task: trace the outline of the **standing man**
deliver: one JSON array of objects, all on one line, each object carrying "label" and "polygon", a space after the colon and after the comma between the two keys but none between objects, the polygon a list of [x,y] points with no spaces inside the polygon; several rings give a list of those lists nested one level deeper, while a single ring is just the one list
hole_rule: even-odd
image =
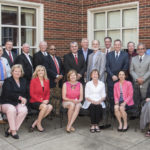
[{"label": "standing man", "polygon": [[122,47],[121,40],[118,39],[114,41],[114,51],[111,52],[106,55],[106,65],[107,79],[106,79],[108,91],[108,97],[109,99],[111,112],[114,114],[114,96],[113,92],[114,84],[118,79],[118,75],[119,71],[123,70],[124,71],[128,71],[129,64],[129,60],[128,55],[126,52],[122,51],[121,50],[121,45]]},{"label": "standing man", "polygon": [[112,47],[112,38],[110,37],[106,37],[104,38],[105,48],[101,50],[103,53],[107,54],[115,49]]},{"label": "standing man", "polygon": [[144,44],[143,43],[139,43],[137,46],[137,49],[138,55],[132,58],[132,59],[130,67],[130,73],[133,79],[134,93],[134,102],[137,109],[143,99],[144,100],[146,97],[146,93],[148,85],[150,81],[150,56],[145,54],[146,50],[146,48]]},{"label": "standing man", "polygon": [[78,51],[78,43],[76,42],[71,42],[70,44],[70,48],[71,52],[65,55],[64,56],[64,64],[65,74],[66,76],[68,72],[72,69],[76,70],[78,74],[77,76],[77,80],[78,80],[83,83],[84,83],[84,74],[86,70],[86,66],[85,61],[83,55],[79,54]]},{"label": "standing man", "polygon": [[22,47],[22,54],[21,54],[18,56],[17,57],[15,60],[15,64],[21,64],[23,68],[24,72],[24,78],[27,80],[28,84],[29,84],[32,77],[33,69],[33,62],[32,58],[29,54],[30,47],[29,44],[25,43],[24,43]]},{"label": "standing man", "polygon": [[44,66],[46,67],[48,77],[50,80],[50,88],[54,88],[56,87],[56,83],[59,83],[59,87],[62,87],[63,70],[63,65],[60,57],[56,56],[56,49],[55,45],[51,45],[48,50],[48,56],[46,58]]},{"label": "standing man", "polygon": [[38,52],[34,54],[33,59],[33,65],[35,70],[36,66],[40,65],[44,65],[45,63],[45,59],[47,55],[48,55],[46,51],[47,49],[47,42],[45,41],[41,41],[39,45],[40,50]]},{"label": "standing man", "polygon": [[100,42],[98,40],[94,40],[93,39],[92,44],[93,53],[89,55],[87,70],[87,81],[90,81],[90,77],[91,79],[90,75],[93,69],[97,69],[98,70],[100,75],[99,79],[104,82],[104,76],[105,78],[104,74],[106,65],[106,55],[99,50],[100,46]]},{"label": "standing man", "polygon": [[8,62],[10,67],[12,67],[17,56],[17,54],[16,53],[12,51],[13,46],[13,42],[11,41],[7,41],[5,45],[5,49],[2,57],[5,57],[6,58]]}]

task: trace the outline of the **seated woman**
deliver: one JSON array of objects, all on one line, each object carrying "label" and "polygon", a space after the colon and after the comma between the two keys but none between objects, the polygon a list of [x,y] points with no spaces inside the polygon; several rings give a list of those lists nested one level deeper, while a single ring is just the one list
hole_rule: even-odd
[{"label": "seated woman", "polygon": [[[5,79],[11,76],[10,71],[11,73],[11,71],[10,67],[6,58],[2,57],[3,53],[3,49],[1,45],[0,47],[0,95],[1,97],[2,87],[3,83]],[[3,119],[1,115],[1,112],[0,114],[0,123],[6,123]],[[1,104],[0,106],[0,112],[1,110]]]},{"label": "seated woman", "polygon": [[[127,109],[131,109],[134,103],[133,98],[133,90],[132,83],[129,81],[125,80],[125,78],[126,76],[124,71],[120,71],[118,75],[119,80],[118,82],[114,84],[114,98],[115,104],[114,108],[115,112],[115,115],[119,123],[118,131],[120,132],[123,131],[123,132],[127,131],[129,126],[128,127],[127,119],[127,115],[126,111]],[[122,124],[121,118],[123,119],[123,123]]]},{"label": "seated woman", "polygon": [[72,126],[78,115],[81,107],[82,105],[81,106],[81,102],[83,99],[83,88],[81,83],[77,81],[77,72],[74,70],[70,70],[67,75],[67,79],[68,81],[63,84],[62,93],[63,103],[63,107],[68,109],[68,123],[66,129],[66,130],[69,134],[71,131],[75,131],[75,127],[74,129]]},{"label": "seated woman", "polygon": [[143,129],[146,127],[147,124],[149,129],[146,133],[146,136],[149,137],[150,137],[150,83],[149,83],[147,91],[145,103],[143,107],[142,108],[140,119],[140,128]]},{"label": "seated woman", "polygon": [[91,75],[90,75],[92,79],[91,81],[87,82],[85,89],[85,99],[86,99],[84,103],[82,108],[86,109],[89,108],[91,121],[91,125],[90,132],[94,133],[95,132],[100,132],[99,123],[102,118],[102,109],[105,108],[105,104],[104,101],[106,96],[105,87],[104,83],[103,82],[99,80],[99,73],[97,69],[93,69],[95,70],[92,70]]},{"label": "seated woman", "polygon": [[38,65],[40,66],[37,66],[33,75],[32,79],[30,83],[30,100],[31,108],[38,110],[39,110],[39,114],[38,117],[33,123],[30,129],[30,131],[33,131],[36,125],[38,131],[43,132],[44,130],[44,129],[41,124],[42,120],[48,115],[49,115],[52,110],[52,105],[49,104],[50,93],[49,80],[48,81],[46,70],[44,66]]},{"label": "seated woman", "polygon": [[9,127],[5,133],[6,138],[7,137],[10,135],[14,138],[17,139],[19,139],[19,137],[17,133],[18,130],[21,125],[27,114],[27,108],[25,104],[26,104],[28,96],[28,87],[25,79],[23,78],[22,77],[24,73],[21,65],[20,65],[17,64],[12,67],[11,72],[12,76],[6,79],[4,82],[2,89],[1,104],[2,102],[2,112],[5,113],[6,113],[9,125]]}]

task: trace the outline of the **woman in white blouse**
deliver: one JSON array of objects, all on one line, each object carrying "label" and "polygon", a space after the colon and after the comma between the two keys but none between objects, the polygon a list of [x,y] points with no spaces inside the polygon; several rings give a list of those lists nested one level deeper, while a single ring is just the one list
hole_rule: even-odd
[{"label": "woman in white blouse", "polygon": [[84,103],[82,108],[86,109],[89,108],[91,121],[91,125],[90,132],[94,133],[95,132],[100,132],[100,130],[99,125],[98,125],[102,117],[102,109],[105,108],[105,104],[104,101],[106,96],[105,87],[104,83],[101,81],[99,81],[99,73],[97,69],[93,69],[95,70],[92,70],[91,75],[92,80],[88,82],[87,83],[85,89],[85,99],[86,99]]}]

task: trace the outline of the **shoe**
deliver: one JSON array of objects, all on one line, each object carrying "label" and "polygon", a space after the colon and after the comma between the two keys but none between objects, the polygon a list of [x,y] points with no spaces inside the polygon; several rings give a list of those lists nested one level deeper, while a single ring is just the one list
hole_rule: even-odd
[{"label": "shoe", "polygon": [[70,131],[75,132],[75,128],[73,127],[71,127]]},{"label": "shoe", "polygon": [[96,132],[100,132],[100,128],[97,126],[96,125],[95,130]]},{"label": "shoe", "polygon": [[32,127],[32,126],[29,128],[29,132],[33,132],[35,128]]},{"label": "shoe", "polygon": [[126,132],[129,128],[129,127],[128,125],[126,129],[122,129],[123,132]]},{"label": "shoe", "polygon": [[117,132],[122,132],[124,130],[122,129],[118,129],[120,128],[116,129],[119,131]]},{"label": "shoe", "polygon": [[11,134],[11,136],[15,139],[19,139],[19,135],[17,133],[14,135]]},{"label": "shoe", "polygon": [[37,131],[42,132],[46,131],[43,129],[44,130],[39,130],[37,126],[36,127]]},{"label": "shoe", "polygon": [[66,128],[66,132],[68,133],[72,133],[70,132],[72,131]]},{"label": "shoe", "polygon": [[8,136],[12,133],[8,132],[9,128],[8,127],[7,130],[5,132],[5,137],[10,137]]},{"label": "shoe", "polygon": [[145,135],[146,137],[150,137],[150,130],[148,130]]}]

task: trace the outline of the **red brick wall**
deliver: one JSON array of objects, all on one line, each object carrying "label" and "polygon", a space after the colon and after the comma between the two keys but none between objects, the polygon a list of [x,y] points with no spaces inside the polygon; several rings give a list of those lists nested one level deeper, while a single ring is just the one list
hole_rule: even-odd
[{"label": "red brick wall", "polygon": [[71,41],[75,41],[80,42],[80,41],[83,37],[87,37],[87,9],[91,8],[100,7],[117,4],[125,3],[130,2],[139,1],[140,12],[140,16],[139,20],[140,24],[139,29],[139,38],[140,42],[144,42],[149,49],[150,47],[150,41],[149,43],[150,37],[150,1],[148,0],[96,0],[25,0],[27,1],[36,2],[44,4],[44,16],[45,14],[44,23],[44,37],[48,44],[55,44],[58,50],[58,54],[61,56],[68,52],[69,48],[69,44]]}]

